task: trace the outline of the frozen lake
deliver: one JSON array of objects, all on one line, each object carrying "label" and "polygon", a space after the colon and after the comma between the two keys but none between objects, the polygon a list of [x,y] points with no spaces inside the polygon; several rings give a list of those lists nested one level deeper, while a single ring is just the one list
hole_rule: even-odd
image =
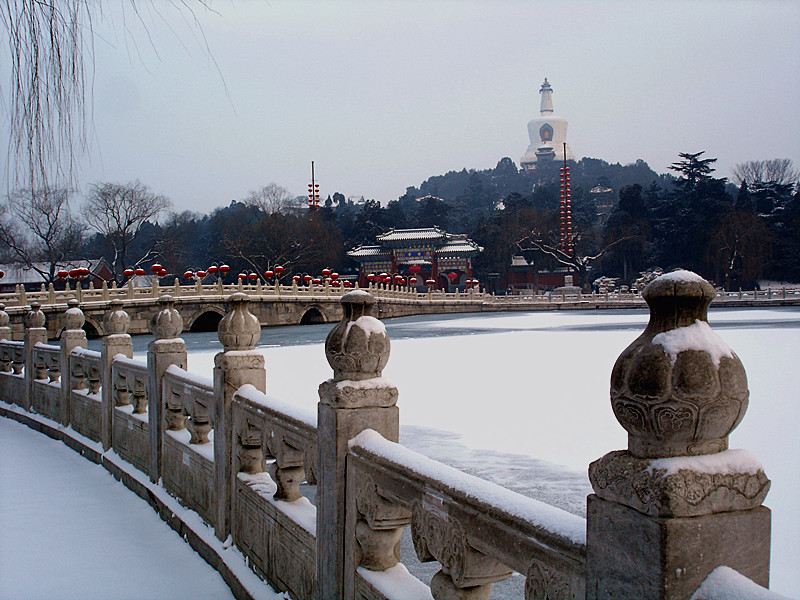
[{"label": "frozen lake", "polygon": [[[589,463],[609,451],[627,447],[626,434],[613,417],[609,400],[609,379],[614,362],[622,350],[641,333],[649,317],[646,311],[568,311],[550,312],[431,316],[385,320],[392,343],[391,357],[384,373],[400,390],[401,442],[418,451],[472,473],[579,514],[584,514],[585,497],[590,491],[586,472]],[[741,358],[749,376],[750,406],[742,423],[731,435],[731,448],[747,448],[761,461],[773,485],[765,503],[773,510],[772,590],[790,595],[800,588],[800,574],[793,556],[800,530],[797,512],[800,493],[800,374],[800,309],[712,309],[708,317],[713,328]],[[324,355],[323,341],[333,324],[264,329],[258,347],[266,357],[268,394],[315,412],[318,384],[333,375]],[[210,378],[214,354],[222,349],[215,334],[187,334],[189,370]],[[148,339],[135,338],[137,356],[143,356]]]}]

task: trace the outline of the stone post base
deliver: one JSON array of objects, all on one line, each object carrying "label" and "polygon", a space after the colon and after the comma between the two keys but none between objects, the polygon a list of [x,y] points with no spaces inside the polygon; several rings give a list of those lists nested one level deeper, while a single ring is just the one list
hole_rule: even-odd
[{"label": "stone post base", "polygon": [[762,586],[769,587],[769,571],[771,512],[765,507],[688,517],[662,517],[648,516],[615,502],[602,499],[593,494],[587,498],[587,600],[687,600],[714,568],[723,565],[730,567]]}]

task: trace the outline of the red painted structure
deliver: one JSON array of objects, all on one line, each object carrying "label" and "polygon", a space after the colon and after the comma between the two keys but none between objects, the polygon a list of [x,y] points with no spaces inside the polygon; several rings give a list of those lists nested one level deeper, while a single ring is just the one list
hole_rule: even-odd
[{"label": "red painted structure", "polygon": [[359,285],[364,286],[378,278],[368,278],[370,274],[378,275],[384,272],[390,275],[395,283],[401,285],[409,285],[412,277],[417,279],[415,287],[427,287],[425,282],[431,280],[435,282],[433,288],[446,290],[465,289],[468,280],[472,280],[472,267],[471,258],[484,250],[464,235],[450,234],[438,228],[418,228],[416,229],[395,229],[376,237],[377,245],[360,246],[348,252],[349,256],[360,263],[359,276]]}]

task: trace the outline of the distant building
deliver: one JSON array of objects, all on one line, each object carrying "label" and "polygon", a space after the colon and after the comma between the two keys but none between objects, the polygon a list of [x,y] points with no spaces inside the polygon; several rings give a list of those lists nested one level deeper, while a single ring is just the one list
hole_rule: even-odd
[{"label": "distant building", "polygon": [[[45,282],[43,276],[35,269],[19,263],[1,264],[0,269],[4,274],[0,281],[0,293],[15,292],[18,285],[22,285],[26,291],[38,291]],[[114,276],[107,262],[103,258],[86,260],[67,261],[56,264],[56,272],[63,270],[69,271],[79,268],[85,268],[89,270],[89,275],[83,280],[87,286],[91,281],[97,289],[101,286],[103,281],[108,281]],[[50,264],[42,263],[35,263],[36,268],[47,273]],[[70,279],[71,284],[74,288],[75,280]]]},{"label": "distant building", "polygon": [[435,228],[395,229],[376,237],[377,245],[362,245],[348,252],[348,255],[360,264],[358,285],[365,286],[368,282],[367,276],[371,273],[377,275],[385,272],[390,275],[401,275],[408,278],[414,275],[417,279],[417,287],[425,287],[425,280],[434,280],[436,289],[464,289],[467,280],[472,280],[472,268],[471,259],[484,249],[463,235],[451,234]]},{"label": "distant building", "polygon": [[[567,284],[567,278],[570,274],[570,268],[560,265],[554,268],[542,268],[535,264],[534,260],[527,261],[523,255],[513,255],[511,259],[506,279],[507,289],[513,293],[518,293],[524,290],[531,290],[538,292],[562,287]],[[577,281],[577,275],[573,275],[573,279]]]},{"label": "distant building", "polygon": [[[526,170],[534,170],[537,162],[554,160],[563,161],[567,130],[567,120],[553,115],[552,89],[546,77],[540,89],[541,98],[540,105],[540,116],[528,122],[528,129],[530,144],[525,154],[520,160],[521,167]],[[566,160],[576,160],[568,144],[566,150]]]}]

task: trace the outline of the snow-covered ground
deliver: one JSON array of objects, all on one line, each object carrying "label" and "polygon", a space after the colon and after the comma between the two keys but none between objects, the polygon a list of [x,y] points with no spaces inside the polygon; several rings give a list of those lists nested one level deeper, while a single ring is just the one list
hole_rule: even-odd
[{"label": "snow-covered ground", "polygon": [[234,598],[223,580],[181,537],[164,523],[149,505],[118,482],[102,467],[90,462],[63,444],[9,419],[0,418],[0,598],[11,600],[35,600],[174,599],[221,600]]},{"label": "snow-covered ground", "polygon": [[[609,399],[609,378],[615,359],[641,332],[649,318],[645,311],[573,312],[564,311],[471,316],[426,317],[386,321],[393,348],[384,374],[398,386],[402,442],[428,455],[581,514],[588,489],[587,464],[609,451],[627,447],[626,433],[613,417]],[[780,309],[712,310],[709,319],[713,328],[740,357],[748,373],[751,400],[745,419],[731,436],[731,448],[747,448],[761,461],[773,485],[765,503],[773,510],[772,590],[793,596],[800,585],[795,553],[800,533],[800,400],[800,309]],[[314,342],[308,328],[282,328],[262,331],[261,344],[266,359],[268,394],[311,410],[316,408],[318,384],[332,376],[321,341]],[[207,376],[212,372],[214,351],[190,353],[188,369]],[[294,332],[303,338],[300,345],[288,345]],[[332,327],[319,326],[318,340]]]}]

